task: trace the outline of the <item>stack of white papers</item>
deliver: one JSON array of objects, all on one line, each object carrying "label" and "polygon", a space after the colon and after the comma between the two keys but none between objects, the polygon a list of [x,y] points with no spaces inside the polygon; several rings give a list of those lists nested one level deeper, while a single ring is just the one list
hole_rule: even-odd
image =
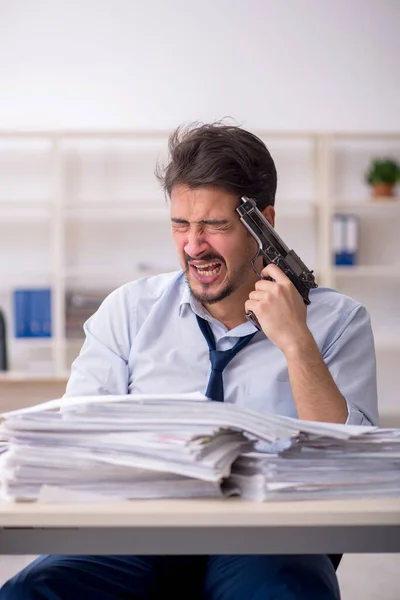
[{"label": "stack of white papers", "polygon": [[[9,441],[9,449],[1,457],[0,476],[1,496],[10,500],[32,500],[58,497],[56,491],[67,490],[73,499],[73,491],[77,499],[86,498],[92,500],[94,495],[115,499],[136,498],[221,496],[220,481],[229,475],[232,462],[244,451],[251,448],[252,444],[241,431],[226,427],[214,412],[215,403],[208,402],[204,397],[164,398],[120,396],[84,399],[76,398],[45,404],[35,410],[29,409],[6,414],[0,431]],[[63,409],[56,412],[49,412],[48,407]]]},{"label": "stack of white papers", "polygon": [[0,435],[9,440],[9,447],[0,460],[0,497],[10,500],[63,499],[73,500],[115,498],[200,497],[222,495],[220,483],[230,474],[231,464],[242,453],[253,448],[255,439],[270,444],[278,437],[275,423],[260,419],[260,414],[229,404],[211,402],[201,394],[171,395],[165,394],[66,398],[3,414]]},{"label": "stack of white papers", "polygon": [[[316,431],[320,428],[320,434],[303,432],[298,435],[296,442],[286,449],[273,453],[253,452],[245,453],[236,460],[232,467],[232,473],[226,484],[227,491],[239,491],[242,497],[256,501],[275,500],[304,500],[367,497],[400,497],[400,429],[355,428],[344,425],[332,425],[316,423]],[[312,429],[306,423],[303,429]],[[302,429],[302,422],[298,423]]]},{"label": "stack of white papers", "polygon": [[236,494],[255,501],[309,499],[377,495],[400,496],[400,430],[394,430],[303,421],[276,415],[266,415],[229,403],[212,402],[200,394],[164,394],[65,398],[1,415],[0,438],[8,441],[8,450],[0,455],[0,496],[9,500],[75,501],[113,499],[190,497],[211,497]]}]

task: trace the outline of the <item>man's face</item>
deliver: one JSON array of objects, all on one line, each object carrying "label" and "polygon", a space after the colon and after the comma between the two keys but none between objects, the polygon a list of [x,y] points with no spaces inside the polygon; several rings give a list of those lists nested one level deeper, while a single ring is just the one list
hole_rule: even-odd
[{"label": "man's face", "polygon": [[235,210],[239,203],[238,197],[219,188],[207,187],[192,189],[182,185],[175,185],[171,193],[171,221],[173,238],[177,248],[181,265],[184,271],[193,296],[204,304],[212,304],[225,299],[245,284],[254,280],[255,275],[250,262],[257,252],[257,244],[241,222]]}]

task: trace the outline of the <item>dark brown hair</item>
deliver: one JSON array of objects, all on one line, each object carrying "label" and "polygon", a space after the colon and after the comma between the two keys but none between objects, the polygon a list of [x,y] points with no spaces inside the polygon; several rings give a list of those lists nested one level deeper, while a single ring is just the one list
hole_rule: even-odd
[{"label": "dark brown hair", "polygon": [[182,184],[192,188],[211,186],[222,188],[232,193],[253,198],[261,211],[268,205],[274,205],[277,185],[277,175],[275,165],[270,153],[262,140],[255,135],[239,127],[216,122],[211,124],[194,124],[178,127],[169,137],[169,163],[165,166],[157,166],[156,175],[167,196],[171,195],[173,185]]}]

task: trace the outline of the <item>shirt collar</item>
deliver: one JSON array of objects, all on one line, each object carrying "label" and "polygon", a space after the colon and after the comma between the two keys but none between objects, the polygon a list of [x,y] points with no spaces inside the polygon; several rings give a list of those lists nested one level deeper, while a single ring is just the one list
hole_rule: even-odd
[{"label": "shirt collar", "polygon": [[179,305],[179,316],[181,317],[185,315],[189,310],[191,310],[200,317],[210,320],[210,316],[202,304],[192,296],[187,280],[184,277],[183,288]]},{"label": "shirt collar", "polygon": [[[190,310],[194,313],[212,323],[213,319],[211,316],[201,303],[192,296],[187,280],[183,277],[183,287],[179,307],[179,316],[181,317],[188,313]],[[256,327],[252,323],[248,322],[242,324],[238,327],[241,335],[246,335],[255,331],[256,331]]]}]

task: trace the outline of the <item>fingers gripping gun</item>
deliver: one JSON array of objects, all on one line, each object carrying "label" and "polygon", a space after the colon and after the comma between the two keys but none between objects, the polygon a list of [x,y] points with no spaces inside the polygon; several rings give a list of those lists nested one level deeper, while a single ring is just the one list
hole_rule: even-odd
[{"label": "fingers gripping gun", "polygon": [[[257,242],[258,246],[258,250],[256,256],[252,259],[251,263],[254,270],[261,279],[262,277],[255,267],[254,262],[258,256],[262,256],[265,264],[273,263],[279,267],[291,281],[302,297],[305,304],[310,304],[309,295],[310,289],[318,287],[315,281],[313,271],[310,271],[294,251],[289,249],[257,207],[254,200],[246,197],[242,197],[242,203],[236,209],[242,222]],[[245,316],[260,330],[259,322],[252,311]]]}]

